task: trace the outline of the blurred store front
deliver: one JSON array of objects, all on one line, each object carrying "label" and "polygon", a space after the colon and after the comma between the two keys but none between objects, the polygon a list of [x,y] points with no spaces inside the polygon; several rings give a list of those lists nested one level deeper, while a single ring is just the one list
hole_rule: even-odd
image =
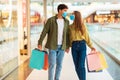
[{"label": "blurred store front", "polygon": [[120,23],[120,10],[99,10],[101,11],[97,11],[92,14],[88,17],[87,17],[86,21],[90,23],[98,23],[102,24],[113,23]]},{"label": "blurred store front", "polygon": [[18,63],[18,22],[17,24],[18,19],[17,10],[16,5],[17,7],[17,1],[3,0],[1,0],[0,3],[0,77],[3,76],[9,72],[17,67]]}]

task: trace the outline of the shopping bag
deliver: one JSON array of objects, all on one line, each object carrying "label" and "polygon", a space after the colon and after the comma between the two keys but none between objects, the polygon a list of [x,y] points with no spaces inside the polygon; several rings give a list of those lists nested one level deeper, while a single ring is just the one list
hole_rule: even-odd
[{"label": "shopping bag", "polygon": [[43,51],[38,50],[40,49],[33,49],[32,52],[30,59],[30,60],[29,64],[30,68],[41,70],[39,69],[43,69],[44,63],[44,58],[45,52]]},{"label": "shopping bag", "polygon": [[87,66],[88,72],[97,72],[101,71],[100,68],[101,70],[101,65],[99,55],[96,53],[89,53],[87,56],[86,62],[87,60]]},{"label": "shopping bag", "polygon": [[105,58],[103,54],[99,52],[97,52],[99,56],[102,68],[100,69],[104,69],[108,68],[108,66]]},{"label": "shopping bag", "polygon": [[91,53],[87,55],[87,62],[88,72],[100,72],[104,69],[108,67],[107,64],[106,60],[105,59],[104,55],[99,52],[93,52],[95,53]]},{"label": "shopping bag", "polygon": [[48,62],[48,54],[45,50],[44,60],[44,64],[43,69],[46,70],[47,70],[49,65]]},{"label": "shopping bag", "polygon": [[91,65],[93,65],[89,62],[91,61],[88,61],[87,57],[86,59],[87,67],[87,71],[90,72],[102,72],[102,70],[98,69],[100,70],[95,69],[97,70],[93,69],[91,71],[90,66]]}]

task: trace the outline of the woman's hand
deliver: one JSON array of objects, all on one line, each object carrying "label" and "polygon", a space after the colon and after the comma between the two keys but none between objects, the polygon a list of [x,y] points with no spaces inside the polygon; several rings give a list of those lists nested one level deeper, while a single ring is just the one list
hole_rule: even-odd
[{"label": "woman's hand", "polygon": [[95,51],[97,50],[93,47],[92,46],[91,51]]}]

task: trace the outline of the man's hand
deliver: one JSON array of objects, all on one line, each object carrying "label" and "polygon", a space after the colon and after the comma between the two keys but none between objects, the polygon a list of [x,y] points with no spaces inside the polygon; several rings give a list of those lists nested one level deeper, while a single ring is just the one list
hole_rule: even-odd
[{"label": "man's hand", "polygon": [[38,49],[41,50],[42,50],[42,45],[38,45]]}]

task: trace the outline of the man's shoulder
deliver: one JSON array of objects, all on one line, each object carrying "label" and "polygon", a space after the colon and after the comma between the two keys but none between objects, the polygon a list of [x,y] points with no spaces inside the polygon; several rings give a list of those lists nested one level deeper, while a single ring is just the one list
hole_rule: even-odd
[{"label": "man's shoulder", "polygon": [[[50,21],[52,21],[57,19],[57,17],[55,16],[53,16],[47,19]],[[65,18],[64,17],[64,21],[68,23],[69,23],[69,20]]]},{"label": "man's shoulder", "polygon": [[56,16],[51,16],[53,17],[48,18],[48,20],[52,20],[56,18]]},{"label": "man's shoulder", "polygon": [[53,21],[55,18],[55,16],[53,16],[48,18],[47,17],[47,22],[53,22]]},{"label": "man's shoulder", "polygon": [[69,22],[69,20],[65,18],[66,21]]},{"label": "man's shoulder", "polygon": [[64,21],[69,24],[69,20],[65,18],[64,17]]}]

